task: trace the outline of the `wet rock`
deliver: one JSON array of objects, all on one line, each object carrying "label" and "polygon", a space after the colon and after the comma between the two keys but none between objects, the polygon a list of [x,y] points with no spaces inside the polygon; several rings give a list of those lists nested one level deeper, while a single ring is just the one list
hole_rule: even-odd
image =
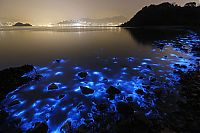
[{"label": "wet rock", "polygon": [[84,124],[81,125],[77,128],[75,132],[78,133],[87,133],[88,132],[90,128],[89,128]]},{"label": "wet rock", "polygon": [[60,94],[58,98],[61,99],[65,97],[65,95],[63,93],[61,96]]},{"label": "wet rock", "polygon": [[107,77],[106,79],[105,77],[103,80],[104,83],[107,83],[108,81]]},{"label": "wet rock", "polygon": [[125,99],[129,102],[132,102],[133,100],[133,98],[132,97],[128,97]]},{"label": "wet rock", "polygon": [[13,68],[9,68],[2,71],[0,71],[0,100],[3,100],[8,93],[15,90],[17,88],[33,80],[31,77],[25,76],[24,76],[25,74],[30,72],[34,70],[34,67],[31,65],[24,65],[24,66]]},{"label": "wet rock", "polygon": [[100,103],[102,104],[97,104],[96,106],[97,110],[101,111],[105,111],[108,107],[108,105],[104,103]]},{"label": "wet rock", "polygon": [[134,109],[132,105],[133,104],[122,102],[118,102],[117,105],[117,111],[122,114],[126,115],[130,114],[134,114]]},{"label": "wet rock", "polygon": [[12,101],[8,106],[10,106],[8,107],[14,106],[18,104],[19,104],[21,103],[17,100]]},{"label": "wet rock", "polygon": [[56,59],[55,62],[57,63],[61,63],[62,60],[60,59]]},{"label": "wet rock", "polygon": [[149,65],[145,66],[150,70],[152,70],[152,67]]},{"label": "wet rock", "polygon": [[180,64],[174,64],[174,66],[180,68]]},{"label": "wet rock", "polygon": [[110,95],[120,94],[122,92],[120,90],[112,86],[110,86],[109,89],[106,90],[106,94],[107,93]]},{"label": "wet rock", "polygon": [[82,93],[87,95],[88,94],[93,94],[94,92],[94,90],[87,87],[80,86],[81,91]]},{"label": "wet rock", "polygon": [[141,89],[137,89],[135,92],[140,95],[144,95],[146,93]]},{"label": "wet rock", "polygon": [[88,73],[86,72],[82,72],[78,73],[78,76],[82,79],[86,78],[88,75]]},{"label": "wet rock", "polygon": [[182,68],[186,69],[188,67],[185,65],[181,65],[181,69]]},{"label": "wet rock", "polygon": [[48,127],[46,123],[42,123],[39,122],[35,123],[35,124],[34,128],[29,130],[28,133],[47,133],[48,131]]},{"label": "wet rock", "polygon": [[153,82],[157,81],[156,80],[156,78],[152,77],[150,77],[150,81]]},{"label": "wet rock", "polygon": [[48,90],[53,90],[58,89],[58,86],[55,84],[53,83],[48,86]]}]

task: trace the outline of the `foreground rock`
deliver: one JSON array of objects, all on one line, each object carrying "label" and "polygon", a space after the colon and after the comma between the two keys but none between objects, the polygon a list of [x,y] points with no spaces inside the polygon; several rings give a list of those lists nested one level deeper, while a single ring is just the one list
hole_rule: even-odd
[{"label": "foreground rock", "polygon": [[48,86],[48,90],[51,90],[49,91],[54,90],[58,89],[58,86],[56,84],[53,83]]},{"label": "foreground rock", "polygon": [[82,72],[78,73],[78,76],[82,79],[86,78],[88,75],[88,73],[86,72]]},{"label": "foreground rock", "polygon": [[87,87],[80,86],[81,91],[82,93],[87,95],[88,94],[93,94],[94,92],[94,90]]},{"label": "foreground rock", "polygon": [[109,89],[106,90],[106,94],[107,93],[110,95],[120,94],[122,92],[120,90],[113,86],[110,86]]},{"label": "foreground rock", "polygon": [[13,91],[19,87],[31,81],[32,79],[33,81],[33,78],[26,76],[22,76],[25,74],[30,72],[34,70],[34,67],[31,65],[24,65],[24,66],[13,68],[9,68],[2,71],[0,71],[0,101],[4,99],[7,94],[12,91]]}]

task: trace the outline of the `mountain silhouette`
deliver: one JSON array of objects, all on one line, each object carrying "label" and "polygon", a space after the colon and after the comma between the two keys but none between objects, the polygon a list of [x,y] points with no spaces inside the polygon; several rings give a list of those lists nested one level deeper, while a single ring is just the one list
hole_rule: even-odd
[{"label": "mountain silhouette", "polygon": [[200,6],[196,6],[198,5],[194,2],[191,2],[186,4],[182,7],[178,5],[166,2],[158,5],[154,5],[146,6],[141,10],[129,21],[121,25],[121,27],[132,27],[159,26],[200,26]]}]

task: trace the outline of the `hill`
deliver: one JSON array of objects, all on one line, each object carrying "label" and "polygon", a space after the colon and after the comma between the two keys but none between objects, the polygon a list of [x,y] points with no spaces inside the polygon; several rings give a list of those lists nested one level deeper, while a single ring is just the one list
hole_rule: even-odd
[{"label": "hill", "polygon": [[121,27],[139,27],[160,26],[200,26],[200,6],[196,6],[198,5],[194,2],[191,2],[186,4],[182,7],[178,5],[166,2],[158,5],[153,5],[147,6],[143,8],[129,21],[121,25]]}]

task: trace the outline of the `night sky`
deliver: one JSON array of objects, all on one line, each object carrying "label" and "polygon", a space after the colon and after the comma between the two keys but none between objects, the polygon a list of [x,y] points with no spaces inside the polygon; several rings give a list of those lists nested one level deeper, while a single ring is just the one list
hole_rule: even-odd
[{"label": "night sky", "polygon": [[[167,1],[165,0],[0,0],[0,21],[4,19],[5,21],[5,19],[9,21],[23,21],[31,23],[37,25],[54,23],[65,20],[70,19],[87,18],[85,17],[94,18],[101,18],[106,17],[117,16],[121,15],[130,18],[139,10],[143,7],[147,5],[153,4],[157,4]],[[190,2],[190,0],[168,0],[168,2],[175,2],[178,4],[183,5],[188,2]],[[199,1],[197,0],[193,0],[197,2]]]}]

